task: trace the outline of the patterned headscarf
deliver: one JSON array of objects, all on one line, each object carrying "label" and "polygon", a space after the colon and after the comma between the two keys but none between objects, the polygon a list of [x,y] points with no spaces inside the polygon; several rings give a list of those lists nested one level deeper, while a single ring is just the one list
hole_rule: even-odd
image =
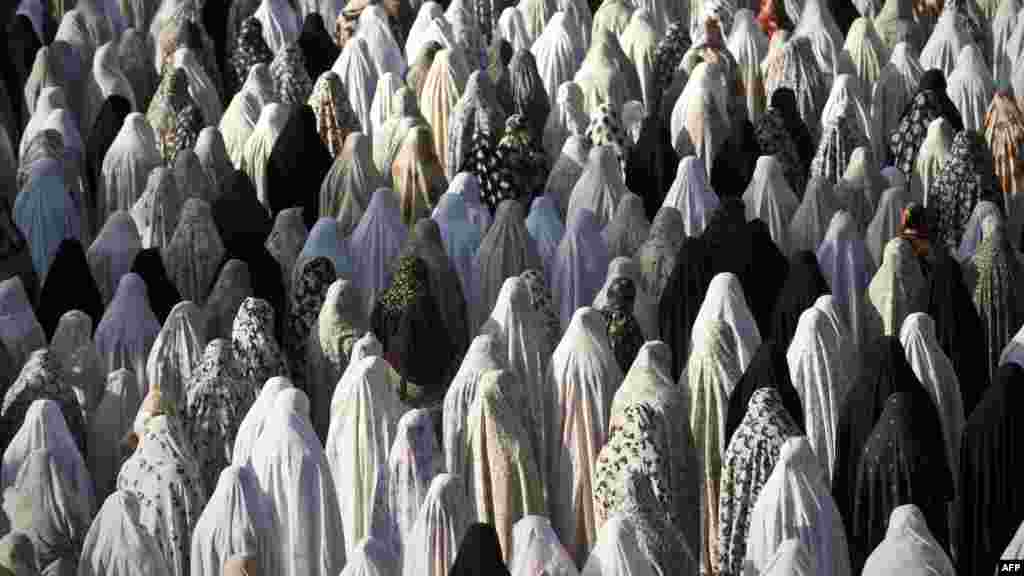
[{"label": "patterned headscarf", "polygon": [[493,196],[489,198],[485,194],[484,201],[490,205],[493,201],[493,210],[502,200],[512,199],[521,201],[524,205],[529,205],[533,198],[543,194],[548,174],[547,156],[534,137],[526,117],[520,114],[514,114],[506,120],[505,132],[496,150],[497,170],[493,175],[496,179],[491,183]]},{"label": "patterned headscarf", "polygon": [[624,178],[626,171],[626,163],[628,155],[626,148],[626,141],[625,132],[618,114],[608,102],[600,105],[591,115],[591,119],[586,134],[594,147],[605,145],[613,147],[617,154]]},{"label": "patterned headscarf", "polygon": [[501,199],[500,192],[497,185],[498,173],[500,164],[496,146],[493,142],[493,137],[482,124],[477,124],[476,129],[472,137],[470,151],[463,165],[463,170],[472,174],[476,177],[480,185],[480,199],[489,209],[493,216]]},{"label": "patterned headscarf", "polygon": [[624,373],[628,372],[637,354],[646,340],[639,324],[633,314],[633,308],[636,297],[636,287],[632,279],[625,277],[619,277],[612,280],[605,293],[607,302],[605,307],[599,310],[605,318],[608,331],[610,345],[620,367]]},{"label": "patterned headscarf", "polygon": [[317,324],[320,311],[330,286],[337,278],[334,265],[329,258],[318,256],[304,263],[301,268],[296,269],[291,292],[287,330],[285,337],[285,344],[295,385],[299,390],[303,388],[305,372],[306,349],[310,332]]},{"label": "patterned headscarf", "polygon": [[957,132],[963,128],[961,117],[946,92],[946,82],[941,70],[930,70],[921,77],[918,91],[902,115],[897,129],[889,135],[888,145],[890,156],[888,164],[896,167],[909,177],[913,172],[918,152],[928,133],[928,127],[932,121],[940,117],[946,118]]},{"label": "patterned headscarf", "polygon": [[817,152],[811,164],[810,177],[815,178],[822,178],[833,184],[838,183],[843,177],[854,151],[858,148],[869,146],[861,133],[852,124],[855,120],[845,116],[841,116],[828,126],[823,133],[819,142]]},{"label": "patterned headscarf", "polygon": [[199,134],[206,125],[201,110],[195,104],[189,104],[176,114],[174,132],[170,146],[165,149],[165,160],[168,166],[174,166],[180,152],[193,149],[198,141]]},{"label": "patterned headscarf", "polygon": [[262,24],[256,18],[250,17],[243,21],[237,39],[237,43],[234,50],[229,59],[232,85],[232,92],[237,91],[245,82],[248,77],[250,69],[257,64],[265,64],[269,66],[274,59],[273,54],[263,38]]},{"label": "patterned headscarf", "polygon": [[975,206],[980,202],[986,200],[1001,204],[999,190],[993,169],[991,155],[987,146],[979,134],[973,131],[961,131],[954,139],[949,158],[940,171],[935,182],[929,190],[927,205],[934,208],[936,227],[934,231],[936,239],[956,248],[959,244]]},{"label": "patterned headscarf", "polygon": [[785,118],[782,111],[771,106],[762,116],[756,128],[756,136],[763,155],[774,156],[782,166],[786,181],[797,195],[801,196],[806,188],[808,179],[808,175],[800,155],[795,138],[788,130]]},{"label": "patterned headscarf", "polygon": [[313,83],[307,71],[302,50],[296,42],[292,42],[283,47],[274,58],[270,66],[270,71],[275,82],[281,103],[301,105],[306,103],[310,96],[313,88]]},{"label": "patterned headscarf", "polygon": [[654,57],[654,93],[661,94],[672,85],[676,71],[683,59],[691,44],[689,33],[688,23],[678,19],[670,24],[666,36],[658,43]]},{"label": "patterned headscarf", "polygon": [[344,148],[345,141],[350,133],[361,131],[359,120],[352,109],[339,76],[334,71],[326,71],[316,82],[309,103],[317,119],[317,129],[324,144],[334,157],[340,155]]},{"label": "patterned headscarf", "polygon": [[428,294],[429,276],[429,270],[423,260],[412,254],[407,254],[399,259],[389,286],[378,298],[378,304],[383,310],[386,316],[393,318],[400,315],[418,299]]},{"label": "patterned headscarf", "polygon": [[542,271],[535,269],[530,269],[523,272],[519,277],[524,281],[529,292],[532,308],[539,313],[543,320],[548,340],[552,347],[551,352],[561,339],[561,327],[560,320],[554,308],[552,295]]},{"label": "patterned headscarf", "polygon": [[275,315],[273,307],[265,300],[249,297],[243,301],[235,317],[232,329],[232,346],[243,376],[250,384],[259,387],[275,376],[290,377],[286,359],[274,335]]},{"label": "patterned headscarf", "polygon": [[982,242],[972,262],[977,272],[977,284],[975,288],[973,298],[984,325],[988,356],[987,361],[990,381],[995,382],[1003,349],[1013,339],[1015,332],[1024,320],[1024,301],[1021,297],[1020,283],[1024,278],[1024,271],[1015,251],[1006,235],[1006,231],[1001,222]]}]

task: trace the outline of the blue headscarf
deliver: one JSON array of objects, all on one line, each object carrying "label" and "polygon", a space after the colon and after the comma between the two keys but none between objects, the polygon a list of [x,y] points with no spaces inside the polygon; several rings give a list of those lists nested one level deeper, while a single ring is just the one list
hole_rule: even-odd
[{"label": "blue headscarf", "polygon": [[438,225],[449,260],[459,276],[464,294],[468,296],[472,293],[470,283],[474,277],[472,273],[473,259],[482,242],[482,235],[478,226],[470,222],[468,211],[465,200],[461,195],[452,193],[445,193],[439,200],[438,204],[433,213],[432,218]]},{"label": "blue headscarf", "polygon": [[28,240],[33,265],[39,277],[40,285],[43,281],[61,242],[67,238],[80,239],[80,221],[79,212],[65,186],[64,179],[58,163],[52,162],[53,166],[42,169],[27,183],[16,199],[14,210],[14,220],[17,227]]},{"label": "blue headscarf", "polygon": [[551,279],[551,266],[565,230],[557,210],[551,199],[545,196],[541,196],[534,199],[526,223],[527,230],[537,246],[547,277]]},{"label": "blue headscarf", "polygon": [[331,260],[338,276],[351,280],[353,271],[347,239],[341,237],[339,223],[335,218],[323,217],[318,219],[310,233],[296,262],[300,262],[317,257],[324,257]]}]

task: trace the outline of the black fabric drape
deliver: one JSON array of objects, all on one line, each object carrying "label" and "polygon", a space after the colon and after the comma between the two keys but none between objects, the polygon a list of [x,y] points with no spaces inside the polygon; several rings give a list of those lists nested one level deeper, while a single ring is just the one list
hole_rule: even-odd
[{"label": "black fabric drape", "polygon": [[214,47],[214,55],[216,64],[221,72],[221,76],[225,79],[225,86],[220,90],[225,102],[229,102],[233,94],[228,94],[227,80],[228,75],[227,58],[228,53],[227,38],[227,31],[229,12],[231,2],[227,0],[203,2],[202,13],[202,19],[203,27],[209,35]]},{"label": "black fabric drape", "polygon": [[3,79],[8,89],[7,94],[15,123],[7,128],[13,145],[17,146],[20,141],[23,129],[30,118],[24,96],[24,87],[33,67],[36,54],[42,45],[28,17],[24,15],[15,15],[12,20],[6,21],[7,52],[2,65]]},{"label": "black fabric drape", "polygon": [[174,283],[168,278],[159,248],[150,248],[141,251],[137,254],[131,268],[131,272],[138,274],[144,280],[147,290],[147,298],[151,308],[161,325],[162,325],[175,305],[183,299]]},{"label": "black fabric drape", "polygon": [[79,240],[70,238],[61,241],[42,287],[37,317],[45,332],[48,340],[52,339],[62,314],[72,310],[78,310],[89,315],[94,330],[102,318],[104,307],[102,296],[90,270],[85,252]]},{"label": "black fabric drape", "polygon": [[675,265],[659,301],[659,322],[661,339],[667,344],[672,351],[673,378],[678,379],[686,366],[689,355],[690,339],[692,328],[703,301],[712,277],[708,268],[708,255],[706,246],[702,238],[689,237],[685,239],[676,256]]},{"label": "black fabric drape", "polygon": [[341,51],[335,43],[325,26],[322,16],[317,13],[312,13],[306,16],[298,42],[303,55],[306,69],[310,77],[315,82],[325,72],[330,69],[339,56]]},{"label": "black fabric drape", "polygon": [[765,340],[758,349],[743,375],[729,396],[726,414],[724,446],[727,446],[734,433],[739,427],[747,411],[749,401],[756,391],[762,388],[773,388],[778,391],[784,407],[802,433],[804,429],[804,413],[800,397],[792,384],[786,357],[786,349],[779,347],[774,340]]},{"label": "black fabric drape", "polygon": [[983,396],[989,382],[986,359],[985,338],[982,322],[969,291],[965,283],[962,268],[945,247],[932,245],[933,258],[930,285],[928,313],[934,321],[936,335],[941,347],[950,359],[956,373],[960,377],[961,393],[965,414],[970,414]]},{"label": "black fabric drape", "polygon": [[634,193],[640,195],[643,199],[648,220],[652,221],[661,207],[674,180],[676,171],[680,160],[671,143],[670,132],[663,118],[658,114],[653,114],[644,119],[637,143],[629,150],[625,177],[627,187]]},{"label": "black fabric drape", "polygon": [[948,507],[954,496],[954,485],[942,441],[942,425],[935,407],[927,393],[922,390],[918,393],[908,391],[893,394],[885,400],[879,420],[874,427],[859,459],[852,522],[848,524],[852,574],[860,574],[867,558],[885,537],[891,512],[900,505],[913,504],[920,509],[932,534],[948,554]]},{"label": "black fabric drape", "polygon": [[17,227],[13,220],[13,209],[12,202],[0,194],[0,282],[16,276],[20,277],[27,295],[34,308],[38,300],[39,291],[38,278],[31,258],[30,247],[24,235]]},{"label": "black fabric drape", "polygon": [[741,197],[752,180],[757,161],[761,155],[761,149],[753,124],[745,118],[740,123],[733,119],[734,126],[730,135],[724,143],[713,162],[710,178],[711,185],[719,197]]},{"label": "black fabric drape", "polygon": [[476,523],[470,526],[462,540],[456,557],[448,576],[508,576],[509,572],[502,560],[503,556],[499,539],[493,526],[489,524]]},{"label": "black fabric drape", "polygon": [[95,223],[97,230],[101,229],[105,222],[99,222],[99,183],[103,180],[102,169],[105,156],[123,125],[125,119],[132,111],[131,103],[123,96],[115,94],[107,98],[104,102],[93,125],[86,143],[86,162],[84,175],[89,192],[86,197],[91,199],[94,205],[88,207],[92,216],[90,221]]},{"label": "black fabric drape", "polygon": [[258,200],[256,189],[245,173],[235,169],[229,176],[221,195],[212,205],[214,222],[228,254],[240,258],[252,250],[254,246],[262,246],[272,230],[273,222],[266,210]]},{"label": "black fabric drape", "polygon": [[[892,336],[883,336],[868,345],[862,352],[861,374],[858,382],[848,393],[840,412],[836,432],[836,458],[832,482],[832,493],[846,526],[851,526],[853,515],[859,459],[865,444],[884,409],[890,395],[900,392],[924,394],[927,401],[931,401],[906,359],[904,350],[899,340]],[[943,437],[940,429],[931,441],[941,446]]]},{"label": "black fabric drape", "polygon": [[325,147],[317,130],[317,119],[312,109],[307,104],[294,109],[274,145],[267,163],[267,181],[269,202],[274,218],[282,210],[298,206],[303,208],[303,218],[307,229],[312,229],[319,214],[319,192],[323,180],[329,171],[333,161],[331,155]]},{"label": "black fabric drape", "polygon": [[1024,420],[1016,410],[1024,401],[1024,368],[1012,363],[1000,367],[996,379],[968,419],[963,431],[960,458],[959,483],[960,491],[957,538],[957,570],[959,574],[994,574],[996,562],[1013,537],[1024,516],[1024,492],[1020,488],[1019,470],[1024,470]]},{"label": "black fabric drape", "polygon": [[771,336],[783,351],[788,350],[796,331],[801,314],[813,305],[819,296],[829,293],[829,287],[820,270],[815,253],[808,251],[801,251],[791,256],[787,277],[779,293],[772,316],[771,326],[772,330]]}]

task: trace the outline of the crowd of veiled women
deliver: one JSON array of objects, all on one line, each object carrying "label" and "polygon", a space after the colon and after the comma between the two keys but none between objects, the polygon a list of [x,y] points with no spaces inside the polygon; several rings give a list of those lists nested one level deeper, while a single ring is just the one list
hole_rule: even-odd
[{"label": "crowd of veiled women", "polygon": [[1,12],[8,52],[0,66],[0,575],[27,576],[698,576],[991,576],[1000,558],[1024,558],[1024,420],[1012,414],[1024,396],[1024,3],[1020,0],[602,0],[452,0],[446,6],[423,0],[19,0]]}]

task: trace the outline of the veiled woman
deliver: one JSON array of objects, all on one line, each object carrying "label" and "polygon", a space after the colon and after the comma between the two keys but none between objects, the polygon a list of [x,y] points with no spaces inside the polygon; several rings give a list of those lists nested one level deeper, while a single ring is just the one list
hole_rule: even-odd
[{"label": "veiled woman", "polygon": [[943,118],[952,126],[954,134],[963,130],[963,123],[958,110],[947,94],[947,84],[944,74],[939,70],[931,69],[922,75],[915,96],[903,111],[897,129],[889,133],[888,139],[890,152],[888,164],[894,165],[907,174],[911,173],[919,151],[929,132],[929,125],[937,118]]},{"label": "veiled woman", "polygon": [[653,220],[648,238],[634,256],[641,268],[641,288],[654,298],[660,301],[664,289],[675,267],[676,255],[685,237],[685,223],[678,209],[670,206],[663,206]]},{"label": "veiled woman", "polygon": [[593,40],[582,63],[573,80],[583,90],[585,102],[585,110],[589,112],[597,108],[603,102],[619,110],[624,103],[641,95],[633,93],[631,89],[630,74],[634,74],[631,79],[636,80],[635,71],[632,67],[626,69],[623,63],[618,57],[622,50],[613,34],[607,30],[599,30],[594,33]]},{"label": "veiled woman", "polygon": [[449,473],[441,473],[434,478],[416,520],[411,533],[405,543],[407,552],[403,553],[403,574],[408,571],[421,572],[426,576],[448,576],[455,566],[457,552],[471,523],[475,518],[475,511],[465,491],[463,481],[460,477]]},{"label": "veiled woman", "polygon": [[859,97],[855,77],[848,75],[840,75],[836,80],[822,114],[821,136],[816,154],[811,164],[810,177],[822,177],[837,183],[845,172],[853,152],[856,148],[869,145],[871,141],[870,122],[866,109]]},{"label": "veiled woman", "polygon": [[183,301],[176,305],[165,322],[151,348],[145,367],[144,379],[153,388],[159,388],[163,400],[167,406],[182,414],[186,413],[189,382],[193,377],[202,359],[207,340],[202,310],[190,301]]},{"label": "veiled woman", "polygon": [[477,392],[482,376],[492,370],[508,370],[507,349],[502,339],[497,335],[485,332],[473,340],[445,395],[442,411],[442,440],[446,469],[458,477],[458,482],[463,489],[468,488],[468,479],[472,472],[470,468],[472,463],[468,456],[467,431],[466,427],[470,408],[477,397]]},{"label": "veiled woman", "polygon": [[815,59],[813,42],[810,38],[794,36],[791,40],[787,41],[778,57],[770,62],[764,71],[765,89],[770,101],[774,101],[773,95],[776,90],[783,87],[791,89],[796,97],[795,109],[799,112],[799,116],[807,126],[812,136],[816,138],[821,113],[828,96],[828,84],[825,75],[821,72]]},{"label": "veiled woman", "polygon": [[565,83],[571,81],[583,58],[585,51],[575,28],[578,24],[575,19],[575,13],[560,11],[552,15],[530,49],[536,60],[537,68],[550,101],[554,104],[559,88]]},{"label": "veiled woman", "polygon": [[361,130],[358,118],[352,110],[342,83],[337,74],[329,69],[317,79],[308,103],[313,110],[317,120],[317,128],[324,146],[329,150],[332,156],[336,158],[344,152],[349,135]]},{"label": "veiled woman", "polygon": [[473,285],[478,293],[470,299],[477,303],[478,309],[470,311],[470,326],[480,326],[496,301],[501,287],[507,277],[517,275],[530,268],[540,268],[542,264],[538,251],[526,227],[523,206],[518,201],[506,200],[499,206],[494,222],[483,239],[475,258],[473,267],[477,275]]},{"label": "veiled woman", "polygon": [[545,477],[550,479],[547,497],[553,524],[570,554],[579,564],[587,557],[596,539],[598,526],[594,508],[592,479],[597,465],[599,448],[606,440],[609,413],[615,390],[621,382],[622,375],[609,346],[607,331],[600,313],[588,307],[583,307],[575,312],[564,337],[552,356],[548,371],[549,398],[545,400],[544,419],[547,463]]},{"label": "veiled woman", "polygon": [[45,282],[46,276],[60,243],[66,238],[80,238],[80,220],[77,208],[69,194],[59,165],[55,161],[47,160],[40,166],[33,168],[33,174],[19,193],[13,208],[13,220],[19,231],[26,238],[31,254],[32,264],[41,282]]},{"label": "veiled woman", "polygon": [[720,65],[716,63],[701,63],[693,71],[672,112],[672,122],[673,146],[680,155],[694,154],[705,163],[707,175],[710,179],[712,165],[730,128],[731,122],[728,110],[728,100],[730,96],[725,89],[725,74]]},{"label": "veiled woman", "polygon": [[241,574],[252,574],[266,568],[271,544],[269,530],[272,521],[270,504],[265,495],[261,493],[256,476],[250,468],[230,466],[221,472],[206,507],[196,523],[191,542],[191,574],[216,574],[221,572],[223,566],[240,561],[244,566]]},{"label": "veiled woman", "polygon": [[292,112],[267,158],[266,169],[266,181],[269,207],[272,215],[286,209],[296,207],[301,208],[304,226],[311,230],[318,217],[319,188],[330,169],[333,158],[318,136],[316,116],[309,105],[292,106]]},{"label": "veiled woman", "polygon": [[582,92],[577,84],[568,80],[557,87],[556,95],[552,100],[552,107],[544,128],[543,140],[545,149],[552,164],[558,161],[564,147],[570,138],[574,136],[579,138],[585,136],[590,120],[584,112],[584,101]]},{"label": "veiled woman", "polygon": [[117,481],[118,490],[131,493],[139,499],[142,509],[139,520],[150,532],[165,535],[158,542],[158,546],[170,565],[172,575],[189,574],[192,531],[207,501],[207,496],[201,480],[199,467],[177,418],[167,413],[160,407],[150,410],[145,402],[136,421],[138,448],[122,467]]},{"label": "veiled woman", "polygon": [[291,110],[287,107],[276,102],[265,105],[260,111],[259,118],[251,134],[246,141],[239,168],[246,173],[256,186],[257,196],[266,209],[270,212],[270,194],[268,178],[270,156],[289,121]]},{"label": "veiled woman", "polygon": [[832,218],[828,231],[817,252],[818,263],[831,288],[832,293],[845,322],[852,332],[854,341],[858,347],[865,341],[865,316],[863,294],[869,284],[874,271],[866,246],[860,238],[856,225],[848,212],[839,210]]},{"label": "veiled woman", "polygon": [[870,104],[871,108],[872,134],[879,135],[872,142],[875,158],[880,159],[889,158],[888,135],[898,128],[903,111],[913,99],[924,71],[917,59],[916,51],[910,42],[903,41],[893,47],[889,61],[882,66],[873,90]]},{"label": "veiled woman", "polygon": [[251,464],[258,480],[260,489],[271,500],[272,520],[268,534],[271,543],[268,550],[273,573],[285,576],[328,576],[339,573],[345,562],[344,536],[335,486],[327,459],[309,421],[309,400],[301,391],[289,388],[278,393],[267,404],[263,427],[252,453]]},{"label": "veiled woman", "polygon": [[415,93],[409,87],[402,87],[392,96],[392,114],[383,124],[378,137],[372,138],[374,163],[379,173],[386,178],[392,168],[393,163],[407,136],[413,129],[422,126],[429,130],[429,126],[420,113]]},{"label": "veiled woman", "polygon": [[934,211],[936,240],[956,247],[959,243],[971,214],[978,203],[985,200],[999,202],[1000,191],[992,166],[991,153],[979,133],[972,131],[962,131],[955,136],[949,156],[929,190],[925,205]]},{"label": "veiled woman", "polygon": [[74,239],[65,239],[58,247],[48,274],[40,292],[38,311],[38,317],[48,339],[52,339],[62,316],[68,311],[78,310],[90,316],[90,334],[103,312],[103,305],[100,293],[89,268],[85,253],[80,242]]},{"label": "veiled woman", "polygon": [[769,106],[755,128],[758,142],[763,154],[774,156],[782,164],[787,181],[795,193],[802,195],[807,185],[810,166],[815,153],[814,141],[807,126],[801,118],[794,90],[784,86],[775,90],[771,95]]},{"label": "veiled woman", "polygon": [[213,221],[210,205],[204,201],[192,198],[186,201],[173,235],[161,252],[169,276],[174,282],[184,299],[203,305],[216,278],[217,271],[225,254],[225,249]]},{"label": "veiled woman", "polygon": [[244,261],[236,258],[226,257],[220,268],[203,310],[206,318],[205,329],[208,339],[225,338],[230,338],[234,319],[244,300],[253,295],[253,283],[248,264]]},{"label": "veiled woman", "polygon": [[103,394],[104,379],[100,359],[96,351],[92,337],[93,323],[89,315],[77,310],[71,310],[63,314],[51,341],[51,347],[58,355],[84,414],[91,415],[98,405]]},{"label": "veiled woman", "polygon": [[1024,144],[1024,118],[1013,98],[1004,91],[996,94],[988,108],[985,119],[985,137],[993,154],[994,168],[1002,194],[1002,204],[1006,213],[1007,231],[1011,239],[1021,237],[1021,231],[1024,224],[1024,207],[1021,203],[1024,198],[1020,193],[1024,188],[1024,178],[1017,154]]},{"label": "veiled woman", "polygon": [[470,335],[474,332],[469,323],[469,307],[456,271],[448,258],[438,224],[433,219],[422,219],[414,226],[406,248],[406,254],[414,254],[424,262],[428,268],[431,293],[437,304],[437,308],[458,356],[462,356],[469,345]]},{"label": "veiled woman", "polygon": [[266,301],[250,297],[243,301],[233,323],[231,337],[233,351],[243,378],[252,386],[261,387],[275,376],[288,377],[290,372],[287,365],[287,358],[278,343],[274,335],[275,321],[275,311]]},{"label": "veiled woman", "polygon": [[432,65],[424,80],[423,87],[419,97],[419,106],[421,111],[431,128],[435,152],[443,170],[447,173],[448,149],[448,139],[451,125],[450,120],[454,114],[467,80],[462,74],[463,70],[457,65],[454,55],[448,50],[441,50],[435,57]]},{"label": "veiled woman", "polygon": [[378,293],[386,289],[390,278],[392,262],[401,252],[407,239],[409,232],[401,220],[401,213],[393,192],[387,188],[378,188],[374,194],[369,205],[349,239],[349,244],[353,262],[354,278],[361,294],[360,298],[363,310],[371,311]]},{"label": "veiled woman", "polygon": [[351,108],[356,114],[363,132],[372,135],[372,126],[371,111],[373,95],[377,82],[378,74],[370,54],[370,48],[365,38],[356,37],[346,44],[332,68],[348,89],[348,97]]},{"label": "veiled woman", "polygon": [[391,169],[392,184],[400,205],[403,224],[410,227],[421,218],[428,218],[439,198],[447,187],[443,169],[436,153],[430,130],[426,127],[417,126],[408,133],[394,162]]},{"label": "veiled woman", "polygon": [[1024,310],[1019,301],[1019,283],[1024,271],[1019,254],[1012,246],[1006,234],[1005,225],[999,220],[990,218],[983,222],[983,239],[967,268],[967,277],[973,280],[974,289],[973,300],[982,321],[988,351],[987,364],[990,378],[995,379],[1002,350],[1012,338],[1014,327],[1024,322]]},{"label": "veiled woman", "polygon": [[225,142],[225,148],[233,166],[238,169],[243,169],[245,161],[247,142],[255,131],[264,107],[277,102],[279,98],[267,65],[257,64],[251,68],[246,82],[233,97],[227,107],[218,126]]},{"label": "veiled woman", "polygon": [[274,56],[263,37],[263,26],[259,19],[249,17],[242,22],[235,39],[234,49],[227,61],[228,67],[229,93],[234,93],[240,90],[249,77],[251,68],[259,64],[270,65]]},{"label": "veiled woman", "polygon": [[970,44],[961,50],[957,58],[956,66],[949,75],[947,90],[949,96],[959,111],[965,129],[979,132],[984,129],[985,116],[996,90],[992,75],[981,51],[977,46]]}]

